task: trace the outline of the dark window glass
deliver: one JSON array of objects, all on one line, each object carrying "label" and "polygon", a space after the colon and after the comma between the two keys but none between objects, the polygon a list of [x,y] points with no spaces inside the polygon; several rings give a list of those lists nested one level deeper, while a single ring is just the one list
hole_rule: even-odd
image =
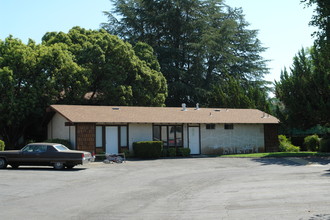
[{"label": "dark window glass", "polygon": [[225,129],[231,130],[235,128],[234,127],[233,124],[225,124],[224,126],[224,130]]},{"label": "dark window glass", "polygon": [[215,129],[215,124],[206,124],[206,129]]},{"label": "dark window glass", "polygon": [[175,126],[169,126],[169,136],[168,134],[169,138],[169,146],[175,146]]},{"label": "dark window glass", "polygon": [[167,135],[167,126],[161,126],[161,140],[163,141],[164,145],[164,146],[168,146],[167,137],[168,133]]},{"label": "dark window glass", "polygon": [[183,147],[182,140],[182,126],[176,126],[176,145],[181,147],[182,145]]},{"label": "dark window glass", "polygon": [[153,126],[153,140],[156,141],[163,141],[164,147],[176,147],[174,146],[182,147],[183,145],[183,140],[182,142],[183,137],[182,133],[183,129],[182,126],[178,126],[172,125],[174,126],[165,125],[161,125],[163,126],[155,125],[157,126]]},{"label": "dark window glass", "polygon": [[156,141],[161,141],[161,139],[160,126],[153,126],[153,140]]}]

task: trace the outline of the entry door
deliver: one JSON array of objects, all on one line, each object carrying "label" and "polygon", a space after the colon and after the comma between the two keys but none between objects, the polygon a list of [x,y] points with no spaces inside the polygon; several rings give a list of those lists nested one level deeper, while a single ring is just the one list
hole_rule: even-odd
[{"label": "entry door", "polygon": [[118,154],[118,127],[116,126],[107,126],[106,129],[106,153],[109,154]]},{"label": "entry door", "polygon": [[200,154],[200,142],[199,127],[190,127],[188,128],[189,138],[189,147],[191,151],[191,154]]}]

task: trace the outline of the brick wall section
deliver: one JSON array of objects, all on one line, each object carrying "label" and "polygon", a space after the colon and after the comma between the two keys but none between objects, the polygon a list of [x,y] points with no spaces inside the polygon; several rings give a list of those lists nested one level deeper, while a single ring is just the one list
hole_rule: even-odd
[{"label": "brick wall section", "polygon": [[278,124],[264,124],[264,133],[265,147],[265,151],[268,152],[278,152],[279,148],[278,133]]},{"label": "brick wall section", "polygon": [[95,124],[86,123],[76,124],[76,149],[79,150],[87,151],[91,152],[95,151],[95,143],[96,145],[95,134],[96,136]]}]

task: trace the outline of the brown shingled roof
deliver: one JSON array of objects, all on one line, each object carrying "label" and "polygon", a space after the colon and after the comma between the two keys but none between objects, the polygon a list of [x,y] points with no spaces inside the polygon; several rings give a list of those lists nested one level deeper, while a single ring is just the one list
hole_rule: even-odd
[{"label": "brown shingled roof", "polygon": [[72,105],[51,105],[50,109],[57,112],[63,116],[69,121],[75,123],[238,123],[261,124],[275,124],[280,123],[278,119],[259,110],[253,109],[235,109],[213,108],[200,108],[197,110],[194,108],[187,108],[186,111],[182,111],[182,108],[172,107],[141,107],[119,106],[94,106]]}]

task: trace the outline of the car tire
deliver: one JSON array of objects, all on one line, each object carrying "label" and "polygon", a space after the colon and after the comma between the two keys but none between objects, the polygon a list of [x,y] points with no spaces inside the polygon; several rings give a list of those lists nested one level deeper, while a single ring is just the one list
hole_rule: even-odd
[{"label": "car tire", "polygon": [[74,165],[66,165],[67,169],[73,169]]},{"label": "car tire", "polygon": [[6,159],[2,158],[0,158],[0,169],[5,169],[7,166],[8,165]]},{"label": "car tire", "polygon": [[60,170],[64,168],[64,164],[61,162],[55,162],[53,165],[53,166],[56,170]]}]

